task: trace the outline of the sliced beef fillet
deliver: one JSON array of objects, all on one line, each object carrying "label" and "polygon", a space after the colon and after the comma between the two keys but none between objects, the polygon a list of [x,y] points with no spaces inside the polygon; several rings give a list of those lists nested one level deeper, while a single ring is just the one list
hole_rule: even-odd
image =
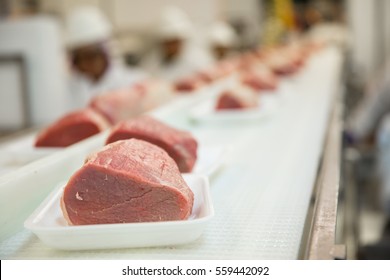
[{"label": "sliced beef fillet", "polygon": [[177,92],[186,93],[192,92],[200,88],[203,84],[202,80],[197,76],[194,75],[194,76],[185,77],[178,80],[174,83],[174,87]]},{"label": "sliced beef fillet", "polygon": [[252,67],[250,70],[242,71],[241,76],[241,82],[245,85],[251,88],[256,91],[265,90],[276,90],[278,84],[278,80],[276,75],[271,69],[266,66],[261,64],[257,64],[257,65]]},{"label": "sliced beef fillet", "polygon": [[252,65],[258,64],[260,60],[259,59],[256,53],[249,52],[244,54],[239,58],[238,66],[240,70],[248,70],[252,68],[254,66]]},{"label": "sliced beef fillet", "polygon": [[111,124],[115,124],[120,121],[128,119],[138,115],[142,113],[146,94],[146,88],[143,86],[138,84],[131,87],[113,91],[94,97],[90,102],[89,107],[92,108],[104,116],[109,120]]},{"label": "sliced beef fillet", "polygon": [[135,138],[147,141],[164,149],[176,162],[181,172],[190,172],[195,164],[197,157],[197,143],[193,136],[188,132],[176,129],[165,124],[149,116],[141,116],[131,120],[121,122],[116,127],[115,125],[106,142],[108,144],[119,140]]},{"label": "sliced beef fillet", "polygon": [[142,140],[133,139],[116,142],[106,146],[101,150],[89,157],[83,166],[70,179],[64,190],[61,202],[61,206],[64,216],[70,225],[108,224],[117,223],[150,222],[181,220],[187,219],[190,215],[192,210],[194,195],[183,179],[175,163],[163,149]]},{"label": "sliced beef fillet", "polygon": [[145,92],[145,96],[143,102],[143,112],[150,110],[162,105],[170,100],[174,97],[175,91],[172,84],[166,81],[157,79],[147,79],[138,84],[139,87],[143,87]]},{"label": "sliced beef fillet", "polygon": [[237,88],[226,90],[221,93],[217,100],[215,108],[217,110],[240,109],[245,109],[254,108],[258,107],[259,103],[259,99],[256,93],[251,90],[247,88],[241,87],[237,87]]},{"label": "sliced beef fillet", "polygon": [[224,75],[223,69],[217,64],[205,69],[204,69],[198,72],[197,75],[200,80],[206,84],[212,83],[213,82],[223,77]]},{"label": "sliced beef fillet", "polygon": [[108,121],[98,113],[90,109],[85,109],[69,113],[48,127],[38,134],[35,144],[36,147],[66,147],[85,139],[102,131],[109,127]]},{"label": "sliced beef fillet", "polygon": [[269,54],[269,56],[265,59],[265,63],[273,70],[275,74],[283,76],[291,75],[298,71],[300,66],[294,61],[294,57],[288,55],[286,51],[282,49],[273,52]]},{"label": "sliced beef fillet", "polygon": [[219,62],[216,67],[217,67],[221,77],[225,77],[235,72],[239,67],[239,59],[235,58],[229,58],[229,59]]}]

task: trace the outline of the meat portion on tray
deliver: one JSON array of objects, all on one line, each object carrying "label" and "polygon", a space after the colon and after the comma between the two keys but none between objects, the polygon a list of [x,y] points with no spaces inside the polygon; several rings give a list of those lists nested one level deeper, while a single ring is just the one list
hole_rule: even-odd
[{"label": "meat portion on tray", "polygon": [[267,51],[264,57],[264,61],[276,74],[284,76],[291,75],[297,72],[304,64],[304,58],[303,54],[299,48],[295,47],[288,46],[290,47],[281,47],[277,49]]},{"label": "meat portion on tray", "polygon": [[159,121],[149,116],[141,116],[134,119],[122,122],[115,126],[109,136],[106,142],[108,144],[119,140],[135,138],[150,142],[164,149],[176,162],[181,172],[191,172],[195,164],[197,157],[197,142],[191,133],[174,128]]},{"label": "meat portion on tray", "polygon": [[128,119],[135,116],[139,115],[143,110],[143,101],[146,94],[146,89],[142,86],[132,86],[134,87],[126,88],[106,93],[102,95],[97,96],[92,99],[89,106],[100,113],[104,116],[109,120],[111,124],[115,124],[122,120]]},{"label": "meat portion on tray", "polygon": [[204,84],[200,77],[193,75],[194,76],[190,76],[179,79],[174,83],[174,87],[176,91],[181,92],[192,92],[197,90],[203,86]]},{"label": "meat portion on tray", "polygon": [[278,78],[271,69],[263,64],[260,63],[248,70],[241,72],[241,82],[245,85],[251,87],[254,91],[267,90],[276,90],[278,85]]},{"label": "meat portion on tray", "polygon": [[91,109],[82,109],[84,110],[75,111],[68,114],[58,120],[38,134],[35,144],[36,147],[66,147],[85,139],[102,131],[109,127],[109,123],[103,116]]},{"label": "meat portion on tray", "polygon": [[146,111],[153,109],[169,101],[173,96],[173,90],[171,85],[163,81],[155,79],[149,79],[133,85],[130,87],[113,91],[94,97],[90,102],[89,106],[103,115],[109,120],[111,124],[116,124],[121,121],[135,117]]},{"label": "meat portion on tray", "polygon": [[118,141],[106,146],[88,158],[83,166],[71,177],[64,190],[61,202],[61,206],[64,216],[70,225],[108,224],[117,223],[150,222],[181,220],[187,219],[190,215],[192,210],[194,197],[193,193],[184,180],[174,161],[163,149],[142,140],[133,139]]},{"label": "meat portion on tray", "polygon": [[255,108],[259,106],[259,99],[258,95],[249,88],[241,87],[234,87],[236,88],[229,89],[222,92],[219,96],[216,103],[215,108],[217,110],[229,110],[236,109],[234,110],[244,109]]}]

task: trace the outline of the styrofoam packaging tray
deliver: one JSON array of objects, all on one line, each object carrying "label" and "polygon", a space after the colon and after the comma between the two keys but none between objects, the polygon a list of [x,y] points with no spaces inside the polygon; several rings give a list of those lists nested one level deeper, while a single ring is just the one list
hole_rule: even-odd
[{"label": "styrofoam packaging tray", "polygon": [[229,87],[233,85],[237,82],[237,75],[233,74],[229,75],[229,76],[216,80],[209,84],[204,85],[195,90],[191,91],[179,91],[178,93],[185,96],[186,95],[200,94],[204,94],[205,93],[209,95],[213,92],[218,93],[227,87]]},{"label": "styrofoam packaging tray", "polygon": [[193,169],[191,173],[194,174],[209,176],[213,175],[222,165],[225,161],[228,150],[226,146],[203,146],[201,145],[198,149],[198,158]]},{"label": "styrofoam packaging tray", "polygon": [[27,164],[31,162],[52,154],[63,149],[60,148],[41,148],[29,147],[25,147],[18,150],[17,149],[7,150],[1,151],[2,157],[0,161],[0,166],[11,167],[19,167]]},{"label": "styrofoam packaging tray", "polygon": [[216,111],[215,108],[216,99],[212,100],[208,100],[204,102],[193,108],[190,112],[190,117],[195,121],[208,123],[221,122],[242,121],[257,120],[265,118],[275,113],[279,105],[280,101],[278,96],[269,94],[270,95],[260,95],[260,103],[258,107],[253,109],[233,110],[226,110]]},{"label": "styrofoam packaging tray", "polygon": [[33,134],[18,139],[9,143],[4,144],[0,146],[0,151],[1,155],[0,160],[0,170],[12,170],[52,154],[61,150],[64,148],[40,148],[34,147],[34,142],[36,136],[34,132]]},{"label": "styrofoam packaging tray", "polygon": [[64,184],[55,190],[33,213],[25,222],[25,227],[33,232],[38,236],[40,240],[48,246],[59,249],[68,250],[104,249],[121,248],[149,247],[175,245],[187,243],[195,240],[199,238],[207,224],[214,215],[214,211],[209,190],[209,183],[207,177],[196,175],[184,175],[183,177],[194,194],[194,203],[192,213],[188,220],[180,221],[155,222],[145,223],[110,224],[77,226],[69,226],[63,216],[60,206],[60,200],[63,190]]},{"label": "styrofoam packaging tray", "polygon": [[40,159],[51,155],[56,152],[61,151],[61,149],[55,148],[40,148],[28,147],[24,147],[19,150],[0,150],[1,157],[0,158],[0,176],[9,173]]}]

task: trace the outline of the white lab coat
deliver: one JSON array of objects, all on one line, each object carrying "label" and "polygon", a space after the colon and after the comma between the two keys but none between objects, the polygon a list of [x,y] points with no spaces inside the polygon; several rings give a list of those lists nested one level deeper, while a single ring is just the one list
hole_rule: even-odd
[{"label": "white lab coat", "polygon": [[390,64],[388,64],[371,83],[368,89],[365,97],[362,103],[354,113],[348,123],[348,129],[355,139],[359,141],[367,137],[376,131],[376,137],[378,172],[380,183],[380,198],[383,208],[389,216],[390,214],[390,130]]},{"label": "white lab coat", "polygon": [[159,49],[154,50],[146,59],[143,65],[145,69],[152,75],[159,78],[169,81],[173,81],[190,75],[197,71],[202,70],[206,68],[212,64],[212,59],[204,48],[200,47],[192,46],[185,44],[182,51],[178,57],[172,61],[168,63],[164,63]]},{"label": "white lab coat", "polygon": [[111,64],[100,80],[96,82],[92,81],[87,77],[78,73],[72,73],[69,83],[68,110],[76,110],[87,106],[92,98],[97,95],[106,93],[106,92],[127,87],[138,81],[145,79],[148,76],[143,71],[129,68],[118,62],[111,62]]},{"label": "white lab coat", "polygon": [[390,114],[387,114],[382,120],[378,130],[377,137],[377,147],[378,169],[378,173],[380,181],[380,198],[382,205],[384,211],[390,216]]},{"label": "white lab coat", "polygon": [[349,131],[357,141],[361,140],[367,137],[373,132],[383,116],[388,112],[390,112],[390,62],[377,76],[370,84],[367,89],[366,94],[362,102],[348,120],[347,126]]}]

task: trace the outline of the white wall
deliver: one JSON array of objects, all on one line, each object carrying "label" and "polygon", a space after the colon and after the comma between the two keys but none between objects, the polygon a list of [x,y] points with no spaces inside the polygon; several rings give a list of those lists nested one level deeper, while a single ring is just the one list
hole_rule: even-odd
[{"label": "white wall", "polygon": [[228,20],[240,18],[246,20],[249,25],[248,28],[248,34],[246,40],[248,40],[248,43],[258,43],[258,41],[253,41],[260,37],[261,33],[262,14],[261,11],[262,7],[259,0],[243,0],[239,1],[235,0],[220,0],[220,10],[221,16]]},{"label": "white wall", "polygon": [[80,5],[92,5],[99,6],[101,1],[102,2],[104,1],[100,0],[50,0],[40,0],[40,5],[43,11],[52,13],[57,14],[61,16],[64,16],[67,12]]},{"label": "white wall", "polygon": [[76,7],[83,5],[91,5],[99,7],[106,15],[113,25],[114,35],[116,39],[115,44],[115,51],[119,54],[128,49],[135,48],[139,49],[141,44],[141,49],[145,50],[149,47],[153,33],[153,27],[163,8],[168,5],[175,5],[187,12],[197,29],[201,30],[197,37],[202,38],[202,34],[206,33],[208,28],[213,21],[219,17],[221,9],[220,5],[223,0],[129,0],[41,0],[42,11],[48,13],[57,14],[60,18],[64,18],[65,14]]},{"label": "white wall", "polygon": [[[65,106],[65,71],[63,46],[60,36],[60,31],[57,22],[50,18],[41,17],[37,18],[31,17],[18,20],[0,22],[0,56],[11,56],[20,55],[25,59],[26,65],[26,73],[29,107],[31,115],[29,117],[31,124],[41,124],[50,122],[62,115],[67,108]],[[13,92],[8,92],[4,86],[4,91],[0,89],[2,100],[6,100]],[[9,80],[10,86],[16,91],[18,90],[15,85],[11,86],[12,81]],[[5,80],[9,76],[8,72],[3,72]]]},{"label": "white wall", "polygon": [[259,0],[158,0],[55,0],[40,0],[42,11],[45,12],[57,14],[62,17],[69,11],[80,5],[95,5],[102,9],[114,25],[115,31],[120,32],[123,30],[128,31],[138,31],[148,32],[153,23],[160,13],[163,7],[169,5],[176,5],[186,11],[195,24],[206,31],[211,23],[217,19],[228,19],[242,17],[246,19],[253,24],[252,28],[252,32],[257,35],[260,31],[260,19],[261,15],[259,7]]},{"label": "white wall", "polygon": [[387,58],[390,59],[390,1],[388,0],[384,0],[384,4],[383,15],[385,23],[384,29],[384,33],[383,35],[385,39],[385,50]]},{"label": "white wall", "polygon": [[11,62],[0,61],[0,83],[2,86],[0,96],[0,130],[8,130],[19,129],[26,125],[24,115],[25,114],[23,104],[27,101],[23,99],[24,95],[23,80],[22,74],[20,66],[16,64]]},{"label": "white wall", "polygon": [[[384,66],[386,60],[390,55],[390,0],[347,0],[348,17],[349,23],[352,29],[353,37],[352,45],[353,49],[353,60],[356,66],[361,70],[362,76],[366,81],[373,77],[378,70]],[[383,18],[383,22],[379,27],[379,19]]]},{"label": "white wall", "polygon": [[183,9],[189,16],[195,24],[204,26],[213,22],[217,14],[217,2],[208,0],[199,0],[195,1],[191,0],[161,0],[157,1],[153,0],[113,0],[110,4],[113,8],[113,12],[112,16],[115,24],[121,27],[140,27],[153,24],[154,19],[158,18],[163,8],[168,5],[175,5]]},{"label": "white wall", "polygon": [[218,13],[218,0],[131,0],[55,0],[41,0],[43,11],[56,13],[62,16],[71,10],[78,6],[85,5],[92,5],[97,6],[102,9],[104,13],[108,16],[116,28],[120,30],[123,29],[129,30],[136,29],[140,29],[142,30],[150,26],[159,15],[163,7],[167,5],[175,5],[186,11],[190,17],[197,25],[206,26],[212,22],[216,17]]},{"label": "white wall", "polygon": [[377,0],[348,0],[347,3],[348,20],[352,33],[352,55],[354,64],[360,70],[363,77],[367,80],[372,74],[376,70],[375,48],[376,39],[375,24],[375,5]]}]

